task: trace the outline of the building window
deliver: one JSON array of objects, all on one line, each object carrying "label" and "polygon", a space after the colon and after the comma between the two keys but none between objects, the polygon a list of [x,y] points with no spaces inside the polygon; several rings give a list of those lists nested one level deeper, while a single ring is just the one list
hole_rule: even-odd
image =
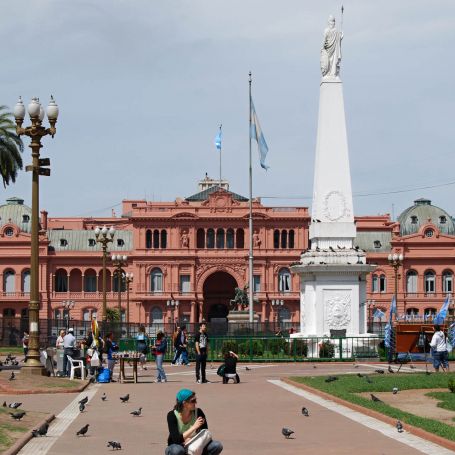
[{"label": "building window", "polygon": [[88,240],[88,246],[91,247],[95,247],[96,245],[96,240],[91,238],[89,239]]},{"label": "building window", "polygon": [[386,292],[387,283],[386,276],[383,274],[381,274],[379,278],[379,292],[383,293]]},{"label": "building window", "polygon": [[261,292],[261,279],[260,275],[253,275],[253,291],[254,293]]},{"label": "building window", "polygon": [[425,286],[425,292],[428,293],[435,293],[435,273],[432,271],[427,271],[424,276]]},{"label": "building window", "polygon": [[372,275],[372,291],[373,293],[377,293],[379,290],[379,277],[376,275]]},{"label": "building window", "polygon": [[215,233],[214,229],[211,228],[207,230],[206,248],[213,249],[215,246]]},{"label": "building window", "polygon": [[374,248],[378,249],[381,248],[382,245],[380,241],[379,240],[375,240],[374,243]]},{"label": "building window", "polygon": [[241,229],[237,229],[236,234],[236,248],[239,249],[243,249],[244,247],[244,230],[240,228]]},{"label": "building window", "polygon": [[55,291],[58,292],[68,292],[68,281],[67,272],[64,270],[60,270],[56,272],[55,279]]},{"label": "building window", "polygon": [[86,322],[91,320],[90,314],[90,310],[86,309],[84,310],[83,311],[83,321],[87,321]]},{"label": "building window", "polygon": [[417,224],[418,222],[418,217],[416,216],[411,216],[411,223],[413,224]]},{"label": "building window", "polygon": [[289,269],[285,268],[281,268],[278,275],[278,279],[279,291],[282,292],[289,292],[291,289],[291,275]]},{"label": "building window", "polygon": [[279,230],[274,230],[274,248],[277,249],[279,248],[280,244],[280,234]]},{"label": "building window", "polygon": [[14,231],[13,228],[9,227],[4,231],[6,236],[11,237],[14,235]]},{"label": "building window", "polygon": [[450,271],[444,271],[442,277],[442,285],[443,293],[452,293],[453,291],[453,273]]},{"label": "building window", "polygon": [[166,230],[162,230],[161,233],[161,248],[165,249],[166,247],[167,249],[167,232]]},{"label": "building window", "polygon": [[30,220],[30,216],[28,215],[23,215],[22,218],[23,223],[28,223]]},{"label": "building window", "polygon": [[281,233],[281,248],[286,249],[287,247],[287,231],[285,230],[284,229]]},{"label": "building window", "polygon": [[224,229],[219,228],[218,230],[217,228],[216,239],[216,248],[220,249],[224,249],[225,241],[224,233]]},{"label": "building window", "polygon": [[284,322],[290,322],[291,320],[291,314],[290,310],[286,307],[283,307],[279,309],[278,317],[279,315],[279,322],[283,323]]},{"label": "building window", "polygon": [[151,312],[150,315],[150,323],[162,323],[163,321],[163,313],[162,309],[158,307],[154,307]]},{"label": "building window", "polygon": [[432,229],[426,229],[424,233],[425,237],[429,238],[433,237],[434,233],[434,230]]},{"label": "building window", "polygon": [[295,235],[294,230],[290,230],[289,233],[289,238],[288,236],[289,242],[289,248],[294,248],[294,241]]},{"label": "building window", "polygon": [[9,271],[5,271],[3,275],[4,279],[3,286],[3,291],[9,293],[15,292],[15,272],[11,270],[7,270]]},{"label": "building window", "polygon": [[419,310],[416,308],[408,308],[406,311],[406,319],[411,319],[411,320],[419,317]]},{"label": "building window", "polygon": [[160,235],[158,230],[154,230],[153,235],[153,248],[155,249],[159,249],[159,237]]},{"label": "building window", "polygon": [[94,270],[88,270],[85,272],[84,279],[84,291],[87,292],[96,292],[96,287],[97,279],[96,274]]},{"label": "building window", "polygon": [[22,292],[30,293],[30,270],[27,270],[22,273]]},{"label": "building window", "polygon": [[123,239],[117,239],[117,247],[122,247],[126,244],[125,243]]},{"label": "building window", "polygon": [[62,314],[60,309],[55,309],[54,312],[54,319],[58,320],[62,318]]},{"label": "building window", "polygon": [[124,272],[120,272],[120,276],[117,270],[116,270],[113,275],[113,292],[119,292],[119,288],[120,288],[120,292],[126,292],[126,285],[125,276]]},{"label": "building window", "polygon": [[154,268],[151,273],[151,292],[163,292],[163,274],[160,268]]},{"label": "building window", "polygon": [[191,292],[190,287],[190,275],[180,275],[180,292],[183,293],[187,293]]},{"label": "building window", "polygon": [[146,246],[145,244],[146,249],[151,249],[152,247],[152,232],[149,228],[146,232]]},{"label": "building window", "polygon": [[439,223],[442,224],[446,224],[447,221],[446,216],[440,216],[439,219]]},{"label": "building window", "polygon": [[60,240],[60,247],[67,247],[68,245],[68,241],[66,239],[62,238]]},{"label": "building window", "polygon": [[234,231],[232,228],[228,228],[226,234],[226,247],[229,249],[233,249],[234,247]]},{"label": "building window", "polygon": [[406,289],[407,293],[411,294],[412,293],[417,293],[417,282],[418,276],[416,271],[412,270],[411,270],[407,272],[406,279]]},{"label": "building window", "polygon": [[197,231],[197,248],[205,248],[205,234],[204,229],[200,228]]},{"label": "building window", "polygon": [[433,320],[437,313],[437,310],[434,308],[426,308],[424,311],[424,319],[428,319]]},{"label": "building window", "polygon": [[127,322],[126,321],[126,312],[123,308],[120,313],[120,321],[123,323]]}]

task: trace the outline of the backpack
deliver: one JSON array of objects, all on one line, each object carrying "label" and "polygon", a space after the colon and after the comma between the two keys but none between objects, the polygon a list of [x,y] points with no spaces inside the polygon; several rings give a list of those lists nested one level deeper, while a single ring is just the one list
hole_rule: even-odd
[{"label": "backpack", "polygon": [[222,377],[224,376],[225,364],[221,364],[223,365],[220,365],[217,371],[217,375]]}]

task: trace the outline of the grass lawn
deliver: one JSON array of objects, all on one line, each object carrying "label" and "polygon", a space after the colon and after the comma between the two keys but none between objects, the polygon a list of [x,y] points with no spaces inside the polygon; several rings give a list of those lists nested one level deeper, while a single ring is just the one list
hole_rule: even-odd
[{"label": "grass lawn", "polygon": [[[451,411],[455,411],[455,393],[449,392],[431,392],[426,394],[426,395],[436,399],[440,402],[437,405],[437,406]],[[451,420],[455,421],[455,417]]]},{"label": "grass lawn", "polygon": [[14,356],[23,356],[23,348],[21,347],[0,347],[0,356],[8,356],[6,355],[11,354]]},{"label": "grass lawn", "polygon": [[[325,382],[326,376],[310,377],[290,377],[293,381],[304,384],[358,405],[377,411],[390,417],[398,419],[405,423],[418,427],[447,439],[455,441],[455,428],[437,420],[422,417],[402,411],[383,402],[376,402],[358,395],[362,392],[391,392],[393,387],[397,387],[401,390],[414,389],[424,389],[447,388],[449,378],[455,374],[433,374],[429,375],[417,373],[407,374],[370,374],[371,384],[366,381],[364,377],[360,378],[356,375],[339,375],[337,380],[329,383]],[[443,399],[441,407],[455,411],[455,394],[448,392],[449,397]],[[428,395],[442,393],[445,397],[445,392],[433,392]]]}]

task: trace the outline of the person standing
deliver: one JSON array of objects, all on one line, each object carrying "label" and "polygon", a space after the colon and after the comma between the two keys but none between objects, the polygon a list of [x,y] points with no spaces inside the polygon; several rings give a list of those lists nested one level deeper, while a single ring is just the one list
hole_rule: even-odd
[{"label": "person standing", "polygon": [[64,337],[66,334],[65,330],[63,329],[61,329],[59,335],[56,340],[56,348],[59,349],[63,349],[63,343]]},{"label": "person standing", "polygon": [[109,378],[110,376],[110,382],[115,382],[115,380],[113,380],[113,372],[115,365],[115,360],[113,356],[114,351],[118,350],[117,344],[113,341],[113,336],[112,332],[111,332],[106,335],[105,340],[105,345],[104,349],[107,355],[107,361],[108,369],[110,373]]},{"label": "person standing", "polygon": [[153,347],[154,351],[157,370],[157,375],[156,382],[158,383],[163,382],[167,382],[166,374],[163,368],[163,362],[167,349],[167,341],[165,335],[161,330],[157,334],[155,344]]},{"label": "person standing", "polygon": [[431,341],[430,345],[433,351],[433,365],[436,372],[439,372],[439,368],[441,365],[444,372],[448,372],[449,370],[448,356],[447,343],[446,338],[444,333],[439,325],[434,325],[434,329],[435,331]]},{"label": "person standing", "polygon": [[206,374],[206,366],[208,347],[209,339],[206,332],[207,327],[205,323],[201,323],[199,332],[195,337],[196,361],[196,383],[207,383]]},{"label": "person standing", "polygon": [[146,357],[149,352],[149,339],[146,333],[144,326],[140,326],[138,335],[136,337],[136,351],[140,353],[140,361],[142,370],[147,370],[146,363]]},{"label": "person standing", "polygon": [[69,328],[68,333],[64,336],[63,341],[64,354],[63,357],[63,376],[70,376],[69,372],[70,364],[68,356],[74,357],[74,351],[76,343],[76,339],[73,333],[73,328]]},{"label": "person standing", "polygon": [[187,338],[186,326],[181,326],[181,330],[176,339],[175,343],[175,347],[177,351],[174,358],[176,359],[181,358],[182,364],[189,366],[190,364],[188,359],[187,344],[188,341]]},{"label": "person standing", "polygon": [[176,365],[181,365],[180,353],[178,358],[177,355],[179,351],[177,347],[178,341],[178,339],[181,334],[181,330],[180,326],[177,326],[172,336],[172,341],[173,345],[174,355],[173,359],[171,363],[173,365],[178,364]]}]

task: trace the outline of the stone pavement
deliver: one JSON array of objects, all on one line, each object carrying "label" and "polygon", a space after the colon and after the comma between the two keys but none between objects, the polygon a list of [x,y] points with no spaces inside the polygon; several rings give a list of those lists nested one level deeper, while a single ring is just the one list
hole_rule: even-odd
[{"label": "stone pavement", "polygon": [[[196,391],[199,405],[206,414],[209,427],[215,438],[223,442],[224,448],[223,454],[239,455],[248,454],[278,455],[313,454],[408,454],[431,453],[426,450],[418,450],[400,442],[400,434],[393,432],[391,437],[350,419],[319,404],[308,400],[270,382],[281,377],[292,375],[338,374],[349,372],[372,372],[372,366],[361,366],[354,370],[352,364],[318,364],[315,370],[311,364],[282,364],[266,365],[249,365],[252,371],[245,371],[244,365],[239,366],[240,384],[223,385],[213,369],[208,369],[210,384],[196,384],[193,367],[165,367],[170,382],[161,384],[152,383],[153,368],[144,373],[140,384],[121,384],[117,383],[93,385],[79,396],[93,395],[83,415],[78,412],[74,394],[53,395],[52,399],[41,395],[20,398],[29,405],[40,410],[46,408],[57,414],[57,408],[66,409],[51,426],[49,437],[31,441],[19,454],[52,454],[111,453],[106,446],[108,440],[118,440],[122,445],[122,454],[164,454],[167,436],[166,414],[173,407],[176,392],[181,388],[190,388]],[[295,432],[295,439],[286,440],[280,433],[283,426],[291,427]],[[76,437],[76,431],[87,423],[91,424],[87,437]],[[129,413],[139,407],[144,408],[142,417],[133,417]],[[119,396],[130,393],[130,401],[127,405],[120,402]],[[306,406],[310,411],[310,418],[301,416],[301,406]],[[109,398],[103,403],[100,397],[104,391]],[[68,406],[72,399],[74,405]]]}]

